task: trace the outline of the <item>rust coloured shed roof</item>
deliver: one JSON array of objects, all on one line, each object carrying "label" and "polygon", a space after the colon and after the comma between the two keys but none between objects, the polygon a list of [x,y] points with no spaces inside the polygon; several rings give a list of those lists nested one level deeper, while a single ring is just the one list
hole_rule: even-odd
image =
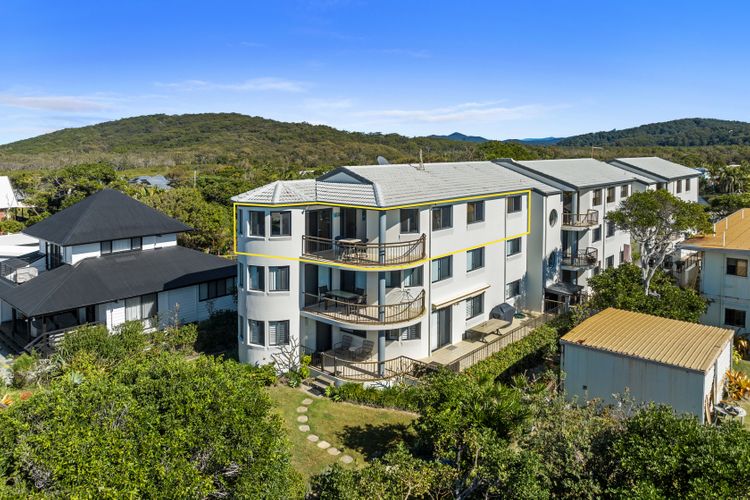
[{"label": "rust coloured shed roof", "polygon": [[562,337],[561,342],[581,345],[596,349],[703,372],[708,371],[728,342],[732,340],[734,332],[729,329],[686,322],[612,308],[608,308],[584,321]]},{"label": "rust coloured shed roof", "polygon": [[714,249],[743,250],[750,250],[750,209],[741,209],[715,223],[713,227],[714,233],[701,236],[684,241],[681,246],[685,248],[691,248],[707,250]]}]

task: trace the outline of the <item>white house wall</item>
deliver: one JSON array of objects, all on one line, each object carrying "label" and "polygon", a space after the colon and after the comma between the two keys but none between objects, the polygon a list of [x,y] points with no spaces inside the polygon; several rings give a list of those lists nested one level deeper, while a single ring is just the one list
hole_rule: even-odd
[{"label": "white house wall", "polygon": [[[750,259],[750,254],[746,252],[713,250],[708,250],[703,253],[702,269],[700,275],[700,291],[709,301],[708,309],[701,319],[703,323],[716,326],[724,326],[725,312],[726,308],[746,311],[746,317],[750,319],[750,278],[730,275],[726,274],[726,258]],[[745,328],[740,328],[738,333],[749,333],[750,329],[746,324]]]}]

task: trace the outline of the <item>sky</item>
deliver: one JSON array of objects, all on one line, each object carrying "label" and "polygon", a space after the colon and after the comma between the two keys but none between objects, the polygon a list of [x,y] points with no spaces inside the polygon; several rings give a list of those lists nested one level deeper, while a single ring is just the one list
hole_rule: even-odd
[{"label": "sky", "polygon": [[564,136],[686,117],[704,117],[750,121],[750,38],[747,34],[750,2],[638,1],[496,1],[488,2],[299,0],[249,1],[130,0],[118,1],[0,0],[0,144],[61,129],[138,115],[164,113],[235,112],[286,121],[302,121],[364,132],[395,132],[411,136],[460,132],[495,139]]}]

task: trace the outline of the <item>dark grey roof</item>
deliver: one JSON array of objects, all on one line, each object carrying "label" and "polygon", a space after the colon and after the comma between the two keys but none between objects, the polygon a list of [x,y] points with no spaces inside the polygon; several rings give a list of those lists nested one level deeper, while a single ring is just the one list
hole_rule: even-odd
[{"label": "dark grey roof", "polygon": [[30,317],[167,290],[183,287],[210,280],[236,276],[236,264],[227,259],[178,246],[159,249],[109,254],[102,257],[84,259],[74,265],[64,265],[46,272],[18,286],[0,288],[0,298]]},{"label": "dark grey roof", "polygon": [[65,246],[134,237],[192,231],[190,227],[116,190],[104,189],[71,206],[23,230],[25,234]]}]

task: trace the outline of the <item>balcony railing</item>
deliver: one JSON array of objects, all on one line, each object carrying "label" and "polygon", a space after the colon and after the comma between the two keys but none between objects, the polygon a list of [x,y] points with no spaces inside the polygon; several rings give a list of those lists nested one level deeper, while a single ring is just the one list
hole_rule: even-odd
[{"label": "balcony railing", "polygon": [[[417,297],[411,300],[382,306],[370,304],[362,304],[352,301],[346,301],[329,297],[310,294],[305,294],[307,300],[313,299],[315,303],[305,307],[304,311],[329,318],[339,322],[357,325],[390,324],[395,324],[417,319],[425,313],[425,294],[422,290]],[[384,314],[383,320],[378,319],[381,306]]]},{"label": "balcony railing", "polygon": [[342,239],[336,240],[311,236],[303,235],[302,244],[302,253],[304,257],[317,259],[325,261],[337,262],[367,266],[384,266],[406,264],[422,260],[426,257],[426,239],[425,234],[415,240],[383,244],[384,258],[381,263],[380,252],[381,248],[379,244],[362,242],[354,239]]},{"label": "balcony railing", "polygon": [[563,266],[579,268],[593,267],[597,265],[598,259],[598,249],[590,247],[573,253],[569,251],[563,254],[561,264]]},{"label": "balcony railing", "polygon": [[563,220],[562,225],[565,226],[578,229],[583,229],[597,226],[599,222],[598,220],[599,212],[595,210],[589,210],[585,213],[571,213],[569,212],[563,213]]}]

